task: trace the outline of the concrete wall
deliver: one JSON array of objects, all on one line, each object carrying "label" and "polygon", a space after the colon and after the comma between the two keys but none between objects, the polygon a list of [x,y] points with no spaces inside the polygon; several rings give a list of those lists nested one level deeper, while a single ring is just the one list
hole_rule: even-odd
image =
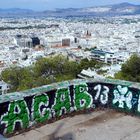
[{"label": "concrete wall", "polygon": [[54,84],[21,92],[11,93],[8,95],[4,95],[0,96],[0,134],[5,135],[13,134],[21,130],[25,130],[33,126],[40,124],[45,124],[49,120],[63,116],[65,114],[69,114],[72,112],[76,112],[82,110],[91,108],[95,109],[100,107],[105,108],[111,108],[134,114],[135,115],[139,115],[140,111],[140,84],[123,81],[106,79],[102,79],[96,80],[91,79],[89,80],[80,80],[68,81]]}]

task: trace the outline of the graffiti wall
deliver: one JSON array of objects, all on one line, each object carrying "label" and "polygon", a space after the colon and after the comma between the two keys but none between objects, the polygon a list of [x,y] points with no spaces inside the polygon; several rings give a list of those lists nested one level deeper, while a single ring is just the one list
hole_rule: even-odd
[{"label": "graffiti wall", "polygon": [[66,82],[48,86],[44,86],[36,89],[29,90],[24,92],[16,93],[12,93],[8,95],[4,95],[0,96],[0,134],[7,135],[15,133],[15,132],[29,128],[39,123],[43,123],[43,124],[49,120],[62,116],[65,114],[69,114],[76,111],[79,111],[91,108],[95,109],[98,108],[112,108],[126,112],[132,113],[136,115],[140,113],[140,88],[133,87],[134,83],[132,83],[133,85],[129,82],[129,86],[120,82],[114,83],[110,81],[108,82],[104,80],[99,81],[89,80],[91,81],[85,80],[87,81],[79,80],[73,80],[75,81]]}]

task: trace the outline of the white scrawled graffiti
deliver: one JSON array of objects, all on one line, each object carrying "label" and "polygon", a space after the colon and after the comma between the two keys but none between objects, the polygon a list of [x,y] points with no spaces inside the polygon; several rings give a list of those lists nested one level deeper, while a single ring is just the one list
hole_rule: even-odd
[{"label": "white scrawled graffiti", "polygon": [[137,111],[140,112],[140,96],[139,94],[138,103]]},{"label": "white scrawled graffiti", "polygon": [[118,85],[116,89],[115,89],[113,93],[114,93],[114,98],[112,102],[114,104],[119,103],[118,106],[120,108],[124,108],[125,103],[128,108],[129,109],[133,108],[132,107],[132,102],[131,104],[132,98],[133,96],[131,91],[128,90],[128,87],[123,87],[120,85]]},{"label": "white scrawled graffiti", "polygon": [[96,85],[94,88],[94,90],[98,91],[96,93],[95,100],[98,100],[99,99],[102,105],[103,103],[103,105],[107,104],[108,100],[108,98],[109,88],[107,86],[103,86],[103,87],[100,85]]}]

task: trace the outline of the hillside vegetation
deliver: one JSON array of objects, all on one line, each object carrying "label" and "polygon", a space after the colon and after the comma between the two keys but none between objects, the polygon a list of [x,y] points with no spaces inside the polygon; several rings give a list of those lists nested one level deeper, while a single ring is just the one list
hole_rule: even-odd
[{"label": "hillside vegetation", "polygon": [[73,61],[71,61],[67,58],[61,55],[57,55],[59,56],[56,56],[48,58],[42,58],[38,60],[35,64],[28,67],[24,67],[12,66],[11,67],[4,70],[1,74],[1,80],[2,80],[11,85],[11,89],[9,92],[24,90],[40,86],[45,85],[56,82],[60,82],[66,80],[71,80],[76,78],[77,74],[81,72],[82,69],[93,68],[97,68],[101,67],[102,63],[98,62],[94,60],[89,61],[88,59],[84,59],[79,62]]}]

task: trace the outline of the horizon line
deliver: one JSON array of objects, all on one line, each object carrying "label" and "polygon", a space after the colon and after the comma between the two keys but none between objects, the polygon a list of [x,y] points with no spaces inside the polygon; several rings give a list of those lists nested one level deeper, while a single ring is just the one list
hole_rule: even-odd
[{"label": "horizon line", "polygon": [[19,10],[17,9],[22,10],[30,10],[35,12],[39,12],[47,10],[48,11],[54,11],[58,9],[72,9],[70,8],[75,9],[85,8],[96,7],[100,7],[109,6],[121,4],[126,4],[124,3],[136,6],[140,6],[140,4],[136,4],[131,2],[122,2],[120,3],[109,4],[99,5],[89,6],[85,7],[87,6],[83,7],[68,7],[64,8],[66,7],[62,8],[64,7],[60,8],[56,8],[58,7],[51,9],[52,10],[45,8],[47,9],[41,10],[36,10],[32,8],[23,8],[17,7],[5,8],[1,8],[0,6],[0,10],[6,10],[15,9]]}]

